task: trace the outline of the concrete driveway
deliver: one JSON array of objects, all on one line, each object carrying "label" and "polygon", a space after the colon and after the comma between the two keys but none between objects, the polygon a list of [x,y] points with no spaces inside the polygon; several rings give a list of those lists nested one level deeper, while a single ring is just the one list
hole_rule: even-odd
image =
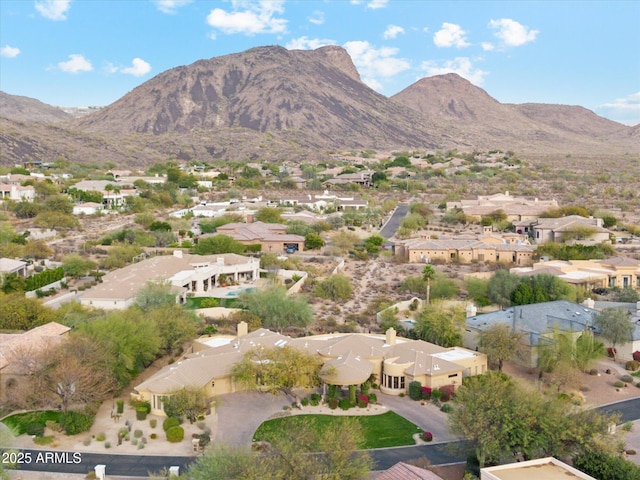
[{"label": "concrete driveway", "polygon": [[[260,424],[279,412],[283,412],[283,407],[291,405],[292,400],[283,394],[274,395],[266,393],[250,392],[240,392],[218,396],[216,409],[217,423],[214,434],[214,440],[232,445],[239,445],[248,446],[252,441],[253,435]],[[379,403],[417,425],[422,429],[433,433],[435,442],[458,440],[458,437],[449,433],[447,422],[447,414],[442,412],[430,402],[422,406],[420,401],[414,401],[407,397],[389,396],[376,391]],[[359,409],[353,409],[352,413],[356,415]]]}]

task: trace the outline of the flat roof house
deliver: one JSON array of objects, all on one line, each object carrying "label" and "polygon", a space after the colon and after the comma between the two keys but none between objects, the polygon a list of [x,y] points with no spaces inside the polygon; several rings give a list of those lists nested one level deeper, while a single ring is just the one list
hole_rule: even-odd
[{"label": "flat roof house", "polygon": [[109,273],[102,278],[103,282],[85,292],[81,298],[82,305],[105,309],[125,309],[134,304],[137,293],[148,281],[166,281],[172,286],[178,301],[184,301],[187,295],[196,296],[207,296],[210,290],[220,285],[220,277],[232,278],[235,283],[250,283],[259,278],[259,259],[232,254],[209,255],[205,256],[186,254],[174,250],[173,255],[153,257]]},{"label": "flat roof house", "polygon": [[260,244],[262,252],[269,252],[278,253],[291,251],[300,252],[304,250],[305,237],[286,233],[287,227],[286,225],[266,223],[259,221],[251,223],[232,223],[220,226],[216,230],[216,234],[226,235],[245,245]]}]

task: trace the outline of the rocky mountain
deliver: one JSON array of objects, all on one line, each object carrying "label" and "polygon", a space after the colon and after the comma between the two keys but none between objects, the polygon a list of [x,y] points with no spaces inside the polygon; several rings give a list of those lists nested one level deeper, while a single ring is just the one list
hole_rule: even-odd
[{"label": "rocky mountain", "polygon": [[289,134],[293,132],[313,132],[310,147],[379,147],[397,145],[433,147],[443,142],[442,135],[421,116],[379,94],[364,84],[346,51],[339,47],[329,46],[312,51],[288,50],[281,47],[258,47],[241,53],[199,61],[191,65],[171,69],[144,83],[113,104],[76,122],[76,126],[84,131],[114,134],[123,134],[131,131],[159,135],[175,132],[182,133],[197,130],[215,132],[225,129],[241,128],[263,133],[270,132]]},{"label": "rocky mountain", "polygon": [[54,107],[28,97],[11,95],[4,92],[0,91],[0,116],[16,121],[40,123],[54,123],[70,119],[71,116],[58,107]]},{"label": "rocky mountain", "polygon": [[[502,104],[458,75],[450,74],[422,79],[391,98],[379,94],[363,83],[350,57],[344,49],[332,45],[311,51],[290,50],[273,45],[200,61],[168,70],[142,84],[112,104],[83,117],[53,124],[34,123],[38,115],[20,116],[16,107],[3,108],[0,117],[0,163],[15,163],[31,158],[49,158],[62,155],[73,161],[109,161],[121,164],[146,164],[171,157],[182,159],[246,158],[311,160],[324,158],[329,150],[380,149],[501,149],[540,154],[638,152],[638,130],[604,119],[581,107],[531,104],[516,105]],[[4,94],[7,104],[18,100]]]}]

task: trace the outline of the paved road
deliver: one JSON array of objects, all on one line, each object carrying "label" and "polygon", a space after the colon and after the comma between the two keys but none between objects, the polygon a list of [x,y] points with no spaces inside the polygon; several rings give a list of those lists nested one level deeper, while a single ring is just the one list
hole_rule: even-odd
[{"label": "paved road", "polygon": [[[180,466],[183,472],[185,466],[193,461],[194,457],[175,456],[129,455],[86,453],[81,453],[77,464],[73,452],[68,452],[66,456],[48,459],[43,456],[48,450],[25,450],[21,451],[31,455],[31,463],[22,463],[21,470],[72,473],[79,473],[84,474],[93,469],[95,465],[102,464],[106,465],[106,473],[113,476],[146,477],[149,472],[155,472],[170,466]],[[460,440],[434,444],[371,450],[370,452],[376,465],[376,470],[381,470],[389,468],[399,461],[407,461],[423,457],[428,458],[432,465],[439,465],[463,462],[467,459]],[[631,421],[640,419],[640,398],[635,398],[595,408],[600,412],[607,413],[620,413],[622,422]],[[57,451],[49,453],[63,456],[64,452]]]},{"label": "paved road", "polygon": [[402,220],[407,214],[409,211],[409,205],[405,204],[398,204],[396,209],[388,221],[384,225],[380,231],[380,235],[386,239],[391,238],[396,232],[399,227]]}]

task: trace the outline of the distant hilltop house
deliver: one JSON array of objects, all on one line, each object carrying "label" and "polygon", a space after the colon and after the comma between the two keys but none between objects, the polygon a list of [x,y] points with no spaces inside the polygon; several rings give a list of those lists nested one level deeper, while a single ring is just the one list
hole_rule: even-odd
[{"label": "distant hilltop house", "polygon": [[176,296],[176,302],[184,302],[187,296],[211,296],[211,291],[221,285],[221,278],[229,279],[238,284],[253,284],[259,277],[259,260],[234,254],[209,255],[205,256],[185,254],[178,250],[170,256],[158,256],[149,258],[109,273],[102,278],[103,282],[85,292],[80,299],[82,305],[108,310],[125,309],[134,304],[136,296],[142,287],[151,281],[168,282]]},{"label": "distant hilltop house", "polygon": [[610,240],[610,231],[604,228],[602,219],[591,217],[587,218],[577,215],[570,215],[565,217],[553,218],[539,218],[535,220],[525,220],[513,223],[517,232],[529,234],[537,244],[551,242],[562,243],[574,241],[579,241],[582,243],[587,240],[592,243],[599,243]]},{"label": "distant hilltop house", "polygon": [[351,184],[355,184],[359,185],[363,187],[370,187],[372,184],[372,177],[375,172],[372,170],[363,170],[356,173],[348,173],[340,174],[323,182],[323,186],[346,185]]},{"label": "distant hilltop house", "polygon": [[204,338],[194,343],[194,353],[187,354],[182,360],[164,368],[147,380],[136,386],[132,397],[151,402],[152,414],[163,415],[162,398],[186,387],[203,388],[208,397],[234,392],[242,388],[234,383],[231,374],[233,366],[242,360],[247,351],[257,348],[292,347],[320,357],[326,372],[330,372],[330,378],[325,378],[326,383],[340,386],[359,385],[365,382],[373,375],[379,383],[382,392],[393,395],[406,393],[411,381],[420,381],[423,386],[437,388],[450,385],[455,388],[461,385],[464,377],[484,373],[487,369],[487,358],[484,354],[459,347],[445,348],[419,340],[413,340],[397,337],[395,330],[389,329],[385,335],[359,334],[331,334],[292,338],[263,328],[247,334],[247,323],[240,322],[237,336],[217,336]]},{"label": "distant hilltop house", "polygon": [[353,209],[357,210],[367,208],[369,202],[355,196],[336,193],[330,193],[326,190],[322,193],[311,193],[304,195],[284,195],[278,199],[279,205],[286,206],[300,206],[308,208],[315,211],[322,212],[328,209],[334,209],[337,211],[343,211],[349,209]]},{"label": "distant hilltop house", "polygon": [[32,202],[35,198],[35,189],[32,185],[22,186],[18,184],[10,183],[4,183],[0,178],[0,200],[10,200],[16,202]]},{"label": "distant hilltop house", "polygon": [[495,262],[512,263],[523,266],[531,264],[535,247],[531,246],[526,237],[519,235],[507,234],[502,236],[490,235],[481,236],[477,239],[415,239],[399,242],[394,247],[396,254],[403,254],[409,262],[427,263],[436,262],[448,263],[457,262],[461,263],[482,262]]},{"label": "distant hilltop house", "polygon": [[104,205],[99,203],[93,202],[85,202],[78,204],[74,205],[72,213],[74,215],[93,215],[104,211]]},{"label": "distant hilltop house", "polygon": [[556,260],[536,263],[529,267],[521,268],[512,268],[510,272],[522,276],[530,276],[540,274],[547,274],[555,276],[575,286],[579,286],[591,290],[598,288],[610,288],[614,287],[640,289],[640,261],[631,258],[619,256],[601,260],[576,260],[566,261]]},{"label": "distant hilltop house", "polygon": [[55,322],[51,322],[19,334],[0,334],[0,400],[5,401],[11,394],[11,390],[27,376],[33,373],[29,369],[30,362],[24,360],[30,358],[57,345],[66,339],[70,328]]},{"label": "distant hilltop house", "polygon": [[514,331],[522,334],[521,343],[522,349],[522,355],[515,360],[528,367],[535,367],[537,363],[537,346],[549,340],[553,334],[554,329],[573,334],[576,338],[588,328],[593,329],[595,315],[599,312],[592,308],[564,300],[558,300],[549,302],[515,306],[493,312],[476,315],[473,309],[469,309],[463,340],[465,347],[472,349],[478,348],[478,334],[493,325],[499,324],[508,326]]},{"label": "distant hilltop house", "polygon": [[250,223],[232,223],[220,226],[216,230],[216,235],[226,235],[245,245],[251,245],[260,244],[262,252],[271,252],[275,253],[288,252],[286,253],[301,252],[304,250],[305,237],[298,235],[286,233],[288,226],[280,224],[265,223],[258,221]]},{"label": "distant hilltop house", "polygon": [[464,200],[453,202],[447,202],[446,206],[447,210],[457,208],[461,209],[463,213],[479,222],[482,218],[500,210],[506,214],[506,218],[510,223],[537,219],[542,213],[549,209],[558,207],[558,203],[555,199],[551,200],[540,200],[536,198],[532,200],[521,197],[513,197],[508,191],[503,194],[497,194],[486,196],[479,196],[473,200]]},{"label": "distant hilltop house", "polygon": [[103,203],[110,207],[116,207],[123,206],[127,197],[138,196],[138,191],[134,188],[124,188],[130,186],[127,184],[120,184],[114,181],[104,180],[83,180],[69,187],[79,191],[90,192],[99,192],[103,197]]}]

